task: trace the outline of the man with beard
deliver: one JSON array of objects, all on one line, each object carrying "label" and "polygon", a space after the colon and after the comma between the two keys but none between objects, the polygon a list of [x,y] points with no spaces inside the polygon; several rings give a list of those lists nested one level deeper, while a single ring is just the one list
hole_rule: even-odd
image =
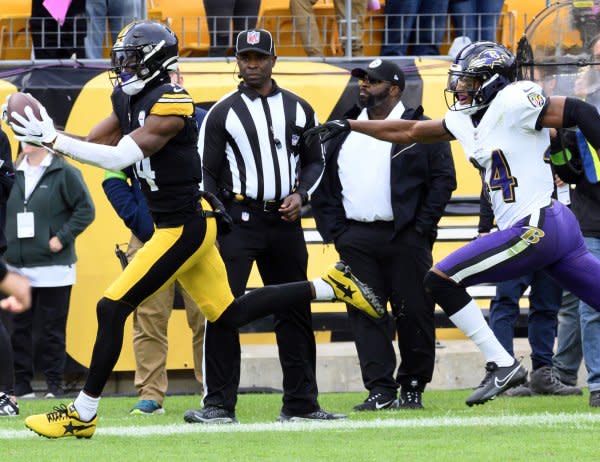
[{"label": "man with beard", "polygon": [[[326,167],[322,182],[313,195],[312,204],[317,226],[325,242],[333,242],[340,255],[373,289],[382,302],[390,302],[393,315],[371,320],[349,305],[347,309],[354,336],[364,383],[369,395],[365,401],[354,407],[358,411],[399,408],[422,409],[422,394],[433,373],[435,352],[434,319],[434,304],[424,290],[423,280],[432,263],[432,246],[437,236],[437,224],[456,185],[455,172],[449,142],[425,145],[388,143],[357,132],[345,132],[326,143]],[[359,103],[362,108],[356,120],[425,119],[422,108],[406,108],[401,101],[406,82],[402,71],[394,62],[375,59],[366,69],[354,68],[351,74],[360,81]],[[394,333],[397,331],[401,362],[395,379],[396,358],[393,346]],[[400,385],[400,400],[395,399]]]}]

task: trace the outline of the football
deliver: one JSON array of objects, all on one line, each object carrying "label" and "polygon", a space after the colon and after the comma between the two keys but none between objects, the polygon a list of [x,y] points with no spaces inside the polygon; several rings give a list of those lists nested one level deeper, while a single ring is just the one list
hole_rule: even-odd
[{"label": "football", "polygon": [[32,108],[34,116],[39,120],[41,119],[40,108],[40,103],[35,98],[28,94],[18,92],[20,93],[13,93],[8,100],[6,117],[8,122],[20,126],[22,125],[12,117],[12,113],[14,112],[26,118],[25,109],[28,105]]}]

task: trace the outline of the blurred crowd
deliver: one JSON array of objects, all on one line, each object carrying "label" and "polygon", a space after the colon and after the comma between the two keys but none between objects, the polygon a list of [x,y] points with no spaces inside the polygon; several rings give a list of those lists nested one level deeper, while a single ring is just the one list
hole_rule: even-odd
[{"label": "blurred crowd", "polygon": [[[346,23],[346,2],[342,0],[328,0],[327,5],[332,4],[339,28],[339,48],[336,53],[350,54],[346,48],[350,43],[352,56],[364,56],[363,36],[367,27],[375,27],[366,21],[369,13],[384,17],[383,25],[375,32],[382,38],[375,44],[380,53],[368,52],[385,56],[418,55],[438,55],[447,50],[452,41],[456,40],[459,46],[477,40],[495,40],[499,20],[504,2],[500,0],[389,0],[382,2],[375,0],[351,0],[350,21]],[[35,59],[67,59],[71,57],[97,59],[104,57],[120,30],[133,19],[145,18],[147,14],[146,0],[73,0],[61,2],[68,7],[62,15],[41,0],[32,0],[29,23]],[[210,40],[209,57],[233,55],[233,39],[241,30],[257,26],[269,28],[259,22],[260,0],[229,1],[213,0],[202,0],[202,5],[198,4],[197,15],[173,19],[186,33],[197,28],[197,17],[205,14]],[[292,29],[299,38],[294,46],[303,47],[306,56],[323,56],[330,29],[325,31],[314,7],[324,5],[324,0],[290,0],[288,17],[281,16],[273,27],[277,28],[291,19]],[[281,55],[287,54],[282,46]],[[181,45],[186,40],[180,37]],[[279,31],[272,30],[277,36]]]}]

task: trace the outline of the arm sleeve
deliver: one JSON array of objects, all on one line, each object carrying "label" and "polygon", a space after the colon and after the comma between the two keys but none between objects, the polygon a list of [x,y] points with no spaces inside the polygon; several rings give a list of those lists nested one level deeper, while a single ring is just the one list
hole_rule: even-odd
[{"label": "arm sleeve", "polygon": [[311,200],[311,205],[317,228],[325,243],[332,243],[347,227],[347,222],[341,196],[341,186],[337,172],[337,159],[328,159],[324,171],[323,179],[318,186],[312,195]]},{"label": "arm sleeve", "polygon": [[153,221],[138,183],[135,178],[131,178],[131,185],[125,180],[113,177],[104,180],[102,186],[107,197],[113,208],[125,224],[140,241],[147,242],[152,236],[154,232]]},{"label": "arm sleeve", "polygon": [[205,118],[201,127],[198,141],[198,148],[199,154],[202,160],[202,169],[203,171],[202,190],[218,195],[219,180],[225,159],[226,139],[227,133],[225,126],[225,118],[227,113],[218,106],[209,111]]},{"label": "arm sleeve", "polygon": [[568,97],[565,102],[563,118],[563,126],[566,127],[578,126],[584,136],[596,150],[600,149],[600,130],[597,129],[600,127],[600,115],[594,106],[575,98]]},{"label": "arm sleeve", "polygon": [[[307,144],[303,136],[301,137],[300,162],[300,169],[296,191],[308,195],[312,194],[318,186],[324,171],[324,157],[322,143],[317,139],[313,139],[312,142]],[[304,131],[317,125],[316,116],[311,108],[311,113],[307,120],[308,122],[304,129]]]}]

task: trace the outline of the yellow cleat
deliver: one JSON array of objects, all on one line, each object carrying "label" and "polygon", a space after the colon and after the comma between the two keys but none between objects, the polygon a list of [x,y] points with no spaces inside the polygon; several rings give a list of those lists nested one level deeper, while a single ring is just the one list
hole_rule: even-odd
[{"label": "yellow cleat", "polygon": [[25,426],[39,435],[49,438],[59,438],[73,436],[77,438],[91,438],[95,431],[98,418],[96,415],[90,422],[81,421],[78,413],[75,409],[73,401],[66,406],[64,404],[54,407],[54,411],[45,414],[31,415],[25,419]]},{"label": "yellow cleat", "polygon": [[349,266],[342,261],[339,261],[321,278],[332,287],[337,300],[347,303],[364,312],[368,315],[374,318],[380,318],[385,314],[386,309],[381,303],[371,288],[357,279],[352,273]]}]

